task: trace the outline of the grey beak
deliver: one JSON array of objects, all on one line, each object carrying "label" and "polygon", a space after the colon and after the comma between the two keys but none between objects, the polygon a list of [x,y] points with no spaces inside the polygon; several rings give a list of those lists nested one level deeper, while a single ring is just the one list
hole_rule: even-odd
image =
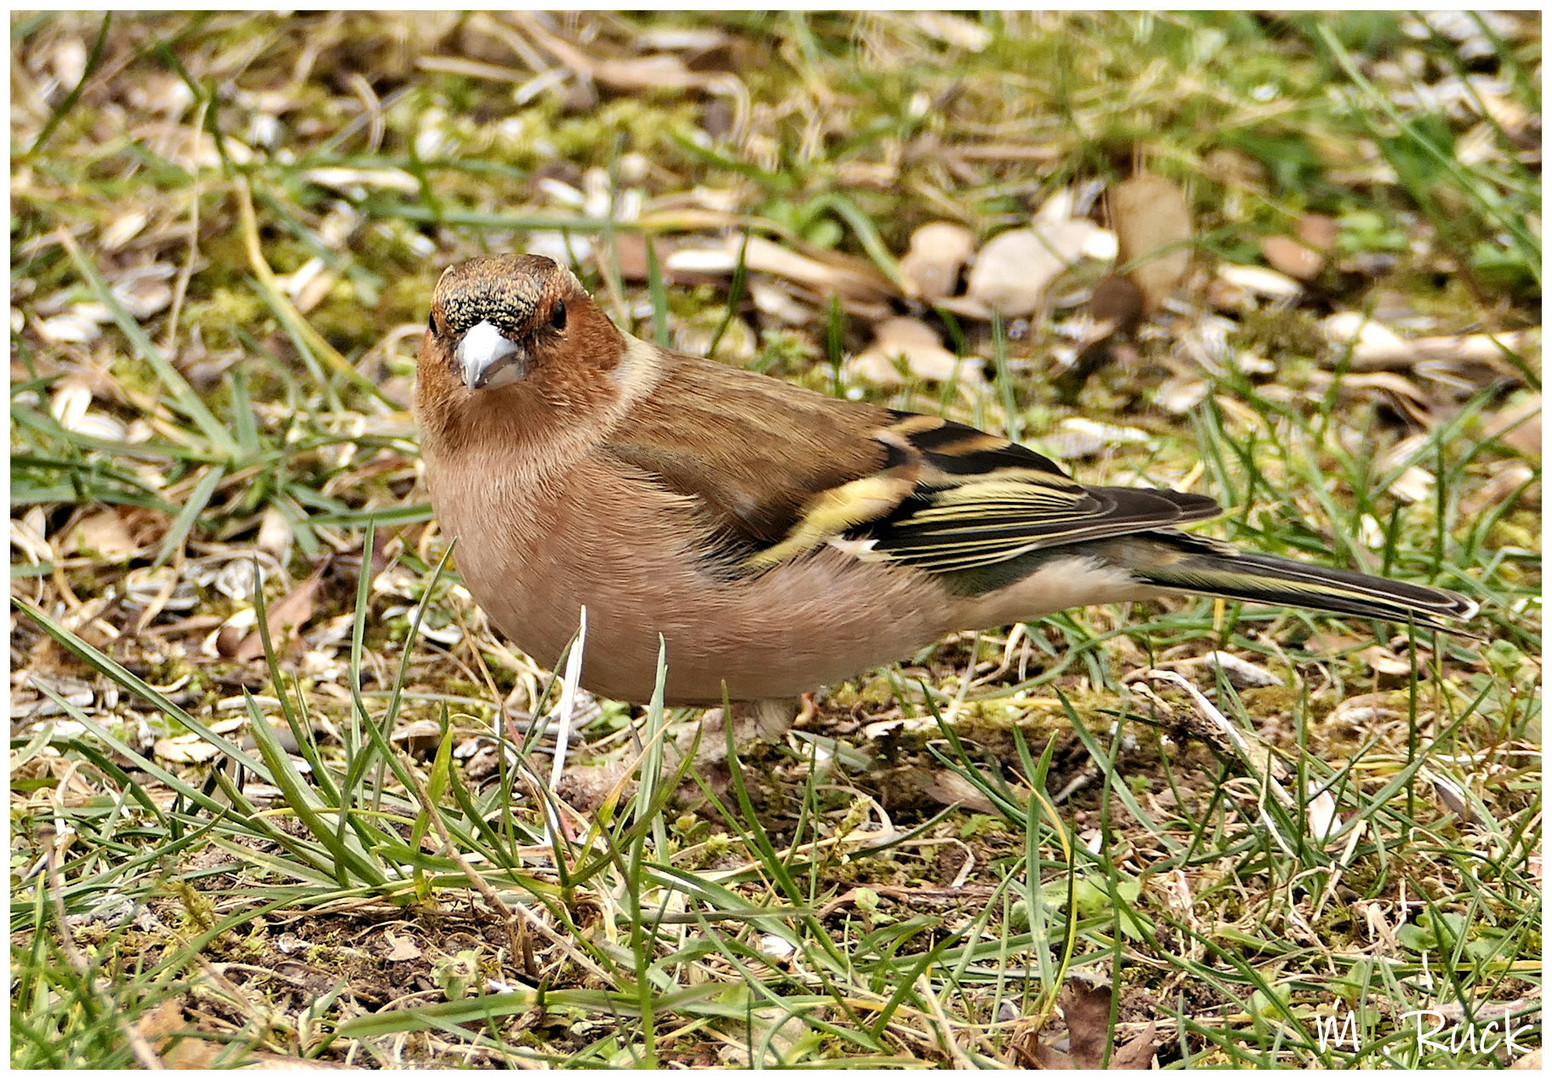
[{"label": "grey beak", "polygon": [[465,384],[471,390],[501,386],[521,380],[527,373],[527,352],[519,345],[503,335],[491,322],[482,320],[465,332],[455,349],[455,358],[460,367]]}]

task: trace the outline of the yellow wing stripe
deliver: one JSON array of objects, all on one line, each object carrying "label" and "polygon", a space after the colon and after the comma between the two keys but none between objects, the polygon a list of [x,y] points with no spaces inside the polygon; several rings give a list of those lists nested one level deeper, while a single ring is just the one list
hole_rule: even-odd
[{"label": "yellow wing stripe", "polygon": [[822,493],[811,505],[784,540],[747,558],[745,565],[751,569],[762,569],[791,559],[819,547],[853,527],[885,516],[913,491],[916,482],[909,477],[877,474],[850,482]]}]

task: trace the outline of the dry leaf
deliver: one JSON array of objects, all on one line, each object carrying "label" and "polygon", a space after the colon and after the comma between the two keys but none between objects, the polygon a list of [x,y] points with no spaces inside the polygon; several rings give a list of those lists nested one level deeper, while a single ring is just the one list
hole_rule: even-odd
[{"label": "dry leaf", "polygon": [[441,740],[441,726],[435,721],[423,719],[399,725],[392,733],[391,742],[402,745],[407,752],[413,756],[419,757],[427,755],[436,749]]},{"label": "dry leaf", "polygon": [[[1368,373],[1345,373],[1340,379],[1340,388],[1345,399],[1360,395],[1365,391],[1380,391],[1389,395],[1397,409],[1414,420],[1421,427],[1431,429],[1435,423],[1434,411],[1435,403],[1415,381],[1393,372],[1377,371]],[[1310,371],[1305,392],[1309,398],[1318,398],[1327,393],[1338,377],[1332,372],[1315,369]]]},{"label": "dry leaf", "polygon": [[399,962],[420,959],[424,954],[412,937],[404,936],[399,936],[386,931],[384,936],[389,948],[383,958],[390,962]]},{"label": "dry leaf", "polygon": [[[180,764],[192,764],[210,761],[221,753],[218,747],[196,733],[160,738],[153,745],[154,754],[164,760]],[[210,723],[210,730],[216,735],[233,737],[246,728],[248,721],[245,716],[234,716]],[[244,736],[246,744],[252,745],[251,738]]]},{"label": "dry leaf", "polygon": [[261,550],[270,553],[282,564],[287,561],[293,536],[290,522],[274,503],[268,503],[262,515],[255,546]]},{"label": "dry leaf", "polygon": [[963,16],[940,11],[934,12],[915,12],[914,19],[917,26],[926,33],[944,43],[972,52],[980,52],[987,48],[993,39],[991,31]]},{"label": "dry leaf", "polygon": [[850,376],[878,386],[897,386],[905,382],[896,366],[896,360],[902,360],[911,376],[921,380],[945,382],[955,379],[968,383],[980,384],[985,381],[980,359],[975,357],[960,358],[944,347],[935,331],[923,321],[907,317],[894,317],[883,321],[874,328],[875,340],[870,347],[852,358],[846,367]]},{"label": "dry leaf", "polygon": [[1070,1055],[1079,1068],[1096,1069],[1101,1066],[1107,1041],[1112,998],[1110,986],[1086,986],[1076,983],[1069,983],[1063,992],[1062,1011],[1070,1033]]},{"label": "dry leaf", "polygon": [[1102,1067],[1109,1029],[1111,994],[1108,986],[1089,987],[1070,982],[1062,991],[1060,1005],[1069,1033],[1069,1051],[1064,1053],[1042,1044],[1036,1044],[1035,1054],[1040,1066],[1045,1069],[1098,1069]]},{"label": "dry leaf", "polygon": [[[615,264],[622,279],[627,282],[639,283],[647,281],[649,277],[648,238],[640,233],[619,233],[613,239],[614,248],[613,255]],[[602,251],[595,252],[595,260],[602,266],[607,262],[607,258]]]},{"label": "dry leaf", "polygon": [[718,75],[704,75],[693,72],[680,57],[669,53],[656,53],[640,57],[612,58],[593,58],[547,30],[540,18],[525,12],[517,12],[512,16],[530,39],[535,41],[569,68],[605,86],[624,91],[657,91],[680,90],[702,87],[717,79]]},{"label": "dry leaf", "polygon": [[1217,279],[1231,287],[1252,295],[1274,300],[1290,300],[1295,298],[1303,291],[1300,283],[1284,273],[1269,268],[1225,263],[1218,267],[1216,275]]},{"label": "dry leaf", "polygon": [[95,322],[73,314],[64,314],[41,320],[34,321],[33,328],[46,344],[87,344],[99,337],[101,330]]},{"label": "dry leaf", "polygon": [[149,1012],[137,1017],[134,1027],[136,1036],[153,1052],[162,1056],[165,1065],[175,1068],[190,1069],[208,1068],[214,1059],[219,1047],[203,1040],[182,1037],[195,1029],[194,1025],[187,1021],[180,1001],[174,998],[166,1000]]},{"label": "dry leaf", "polygon": [[864,738],[872,742],[878,742],[907,736],[922,737],[939,731],[936,721],[930,716],[896,717],[872,722],[865,725],[862,731]]},{"label": "dry leaf", "polygon": [[1056,430],[1049,433],[1040,440],[1042,448],[1058,460],[1067,461],[1095,456],[1119,445],[1133,445],[1146,442],[1151,436],[1142,429],[1108,424],[1083,417],[1068,417]]},{"label": "dry leaf", "polygon": [[220,754],[220,749],[197,735],[190,734],[173,737],[166,737],[156,740],[153,746],[153,752],[159,759],[176,764],[191,764],[202,763],[212,760]]},{"label": "dry leaf", "polygon": [[[1112,995],[1109,986],[1088,987],[1072,981],[1062,990],[1061,1009],[1069,1030],[1069,1053],[1064,1053],[1038,1043],[1034,1047],[1035,1064],[1044,1069],[1073,1069],[1098,1070],[1105,1064],[1105,1049],[1111,1046],[1108,1070],[1129,1070],[1150,1069],[1156,1052],[1156,1022],[1152,1022],[1137,1036],[1122,1043],[1110,1043],[1110,1015]],[[1028,1058],[1027,1050],[1020,1055]]]},{"label": "dry leaf", "polygon": [[1142,294],[1132,282],[1113,274],[1101,280],[1093,289],[1087,304],[1091,325],[1078,342],[1075,355],[1069,367],[1057,376],[1055,385],[1064,402],[1074,403],[1088,378],[1105,366],[1127,355],[1131,355],[1123,340],[1135,330],[1144,315],[1144,300]]},{"label": "dry leaf", "polygon": [[1362,732],[1372,732],[1402,721],[1404,714],[1393,706],[1391,694],[1381,692],[1359,695],[1343,701],[1327,716],[1326,724],[1339,727],[1346,726]]},{"label": "dry leaf", "polygon": [[322,259],[315,257],[305,262],[296,272],[285,275],[277,275],[276,281],[292,300],[299,311],[305,314],[311,311],[329,295],[338,281],[337,276],[327,269]]},{"label": "dry leaf", "polygon": [[1382,645],[1376,644],[1357,653],[1377,674],[1393,676],[1405,676],[1411,672],[1411,662],[1406,658],[1399,656]]},{"label": "dry leaf", "polygon": [[1231,685],[1238,689],[1278,686],[1283,685],[1283,681],[1265,668],[1232,654],[1221,651],[1212,651],[1201,659],[1208,666],[1221,671]]},{"label": "dry leaf", "polygon": [[1208,397],[1208,387],[1206,381],[1196,376],[1172,376],[1159,386],[1155,394],[1155,400],[1158,405],[1174,415],[1181,415],[1188,413]]},{"label": "dry leaf", "polygon": [[1147,1027],[1135,1037],[1115,1047],[1110,1058],[1109,1070],[1147,1070],[1151,1068],[1158,1049],[1157,1040],[1157,1021],[1150,1021]]},{"label": "dry leaf", "polygon": [[1146,303],[1146,299],[1136,285],[1126,278],[1110,274],[1096,285],[1088,302],[1089,315],[1099,323],[1108,325],[1109,332],[1117,334],[1130,334],[1142,320]]},{"label": "dry leaf", "polygon": [[1318,275],[1325,262],[1324,256],[1299,240],[1283,235],[1271,235],[1263,238],[1261,242],[1262,253],[1272,268],[1293,278],[1303,281],[1311,280]]},{"label": "dry leaf", "polygon": [[1539,458],[1541,454],[1541,421],[1542,407],[1540,392],[1525,395],[1488,417],[1484,424],[1484,439],[1497,439],[1526,456]]},{"label": "dry leaf", "polygon": [[141,233],[149,221],[149,214],[143,209],[136,208],[123,213],[108,224],[100,231],[98,242],[99,249],[112,252],[120,249]]},{"label": "dry leaf", "polygon": [[396,168],[355,168],[336,166],[319,166],[303,172],[303,178],[314,184],[344,193],[360,195],[367,189],[376,189],[412,195],[420,192],[419,182],[408,173]]},{"label": "dry leaf", "polygon": [[1038,309],[1048,285],[1072,263],[1082,257],[1085,244],[1098,227],[1085,220],[1072,220],[1031,228],[1010,230],[992,238],[979,252],[969,278],[966,297],[1009,318],[1030,315]]},{"label": "dry leaf", "polygon": [[698,53],[702,54],[731,45],[734,39],[727,33],[715,27],[678,27],[666,26],[643,28],[636,41],[646,49]]},{"label": "dry leaf", "polygon": [[585,813],[594,813],[618,791],[630,790],[632,782],[628,763],[616,761],[601,764],[579,765],[568,765],[555,793],[565,804]]},{"label": "dry leaf", "polygon": [[1341,822],[1337,812],[1337,805],[1334,797],[1328,789],[1322,790],[1320,782],[1312,779],[1307,784],[1306,818],[1311,838],[1318,844],[1322,844],[1340,828]]},{"label": "dry leaf", "polygon": [[127,523],[117,510],[105,509],[89,515],[78,523],[72,534],[73,548],[79,554],[94,552],[103,559],[110,562],[120,562],[135,556],[140,550]]},{"label": "dry leaf", "polygon": [[663,263],[671,272],[729,275],[736,269],[741,250],[747,270],[768,273],[794,281],[822,294],[836,293],[847,299],[865,302],[880,302],[899,295],[893,285],[869,263],[835,252],[825,251],[822,256],[802,255],[762,237],[751,237],[746,246],[741,237],[731,235],[720,249],[687,249],[672,253]]},{"label": "dry leaf", "polygon": [[934,773],[925,790],[927,794],[944,805],[958,804],[972,811],[989,814],[996,812],[996,807],[986,795],[968,779],[952,771],[941,770]]},{"label": "dry leaf", "polygon": [[1506,461],[1497,463],[1489,480],[1476,490],[1463,497],[1460,504],[1460,514],[1466,518],[1470,518],[1513,497],[1520,490],[1522,504],[1530,509],[1540,508],[1540,486],[1532,483],[1536,476],[1536,471],[1523,462]]},{"label": "dry leaf", "polygon": [[1306,213],[1300,217],[1297,225],[1296,234],[1299,241],[1318,252],[1324,254],[1329,254],[1334,247],[1340,228],[1336,220],[1324,214]]},{"label": "dry leaf", "polygon": [[758,280],[748,283],[750,296],[759,312],[794,327],[812,325],[816,317],[813,308],[795,299],[788,290]]},{"label": "dry leaf", "polygon": [[1404,339],[1385,328],[1357,313],[1343,312],[1328,317],[1319,324],[1335,344],[1345,348],[1351,342],[1350,367],[1354,370],[1413,368],[1425,361],[1444,361],[1465,364],[1482,364],[1518,379],[1522,374],[1505,360],[1506,354],[1522,355],[1534,364],[1539,360],[1540,329],[1492,334],[1449,335]]},{"label": "dry leaf", "polygon": [[731,251],[725,246],[714,248],[686,248],[671,252],[663,262],[664,268],[672,274],[724,276],[732,274],[738,267],[738,254],[736,250]]},{"label": "dry leaf", "polygon": [[155,1053],[166,1067],[179,1070],[208,1070],[217,1065],[248,1070],[338,1069],[351,1067],[336,1063],[301,1059],[235,1047],[230,1041],[228,1032],[211,1023],[207,1015],[196,1011],[192,1019],[186,1016],[180,999],[174,998],[165,1001],[155,1009],[135,1020],[134,1033],[140,1042],[141,1052],[136,1058],[143,1067],[151,1066],[140,1054]]},{"label": "dry leaf", "polygon": [[1329,630],[1318,630],[1306,640],[1306,648],[1312,652],[1323,655],[1344,653],[1371,641],[1372,637],[1340,633]]},{"label": "dry leaf", "polygon": [[1446,808],[1464,821],[1475,823],[1478,817],[1472,809],[1466,792],[1453,780],[1424,769],[1423,774],[1429,781]]},{"label": "dry leaf", "polygon": [[168,282],[177,274],[175,268],[165,263],[155,263],[144,266],[138,266],[115,275],[112,290],[115,297],[129,313],[138,319],[144,319],[166,308],[172,300],[172,288]]},{"label": "dry leaf", "polygon": [[[1430,496],[1435,483],[1434,475],[1418,465],[1410,465],[1386,488],[1389,493],[1409,503],[1418,502]],[[1408,437],[1395,444],[1377,457],[1376,468],[1383,473],[1399,467],[1423,454],[1429,437],[1420,433]]]},{"label": "dry leaf", "polygon": [[1419,502],[1430,498],[1436,480],[1431,473],[1418,466],[1410,466],[1387,489],[1388,493],[1408,504]]},{"label": "dry leaf", "polygon": [[[323,574],[329,564],[326,560],[312,575],[283,598],[268,608],[266,621],[271,642],[279,653],[286,652],[300,643],[300,630],[312,617],[316,595],[321,585]],[[239,662],[247,662],[263,655],[263,642],[259,632],[256,628],[238,644],[231,658]]]},{"label": "dry leaf", "polygon": [[957,291],[959,275],[975,249],[975,238],[970,229],[956,223],[939,221],[920,226],[912,235],[907,253],[900,259],[899,268],[908,296],[931,301],[951,296]]},{"label": "dry leaf", "polygon": [[1183,191],[1173,182],[1156,175],[1140,174],[1116,185],[1109,193],[1110,218],[1118,243],[1117,261],[1123,266],[1145,260],[1125,271],[1125,276],[1135,284],[1144,297],[1146,312],[1156,312],[1184,279],[1190,263],[1191,251],[1188,245],[1193,233],[1189,204]]},{"label": "dry leaf", "polygon": [[1371,351],[1382,350],[1389,352],[1405,350],[1406,342],[1386,325],[1359,312],[1338,312],[1320,321],[1318,326],[1332,344],[1339,349],[1356,351],[1361,348]]},{"label": "dry leaf", "polygon": [[250,1050],[241,1061],[241,1066],[244,1071],[283,1071],[294,1072],[328,1070],[357,1071],[359,1066],[344,1062],[335,1062],[312,1059],[301,1059],[296,1057]]}]

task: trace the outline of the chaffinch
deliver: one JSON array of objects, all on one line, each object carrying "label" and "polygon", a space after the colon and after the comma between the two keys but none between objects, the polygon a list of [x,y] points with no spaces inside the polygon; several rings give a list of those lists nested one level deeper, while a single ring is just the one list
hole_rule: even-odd
[{"label": "chaffinch", "polygon": [[1475,613],[1476,604],[1450,591],[1255,554],[1176,528],[1220,513],[1212,498],[1172,490],[1082,486],[1046,457],[1000,437],[949,420],[835,398],[644,342],[616,328],[569,271],[544,256],[480,256],[446,270],[436,287],[418,364],[416,407],[431,501],[467,586],[496,627],[537,660],[553,664],[575,631],[583,604],[590,615],[581,684],[606,697],[644,703],[654,690],[660,633],[666,643],[668,704],[711,704],[732,701],[786,698],[913,653],[953,631],[1003,625],[1082,605],[1140,600],[1178,591],[1307,608],[1439,629]]}]

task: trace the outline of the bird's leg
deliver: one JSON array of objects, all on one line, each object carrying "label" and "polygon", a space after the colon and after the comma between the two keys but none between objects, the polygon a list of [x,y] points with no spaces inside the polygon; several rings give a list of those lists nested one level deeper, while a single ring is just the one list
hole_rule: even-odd
[{"label": "bird's leg", "polygon": [[699,732],[699,741],[691,768],[698,773],[719,796],[726,791],[731,778],[728,764],[727,724],[731,718],[734,744],[743,758],[744,750],[757,750],[760,745],[779,742],[800,714],[800,698],[778,698],[732,703],[729,710],[717,707],[705,710],[699,724],[680,733],[676,741],[680,755],[688,753]]},{"label": "bird's leg", "polygon": [[[732,779],[728,761],[725,711],[719,707],[705,710],[698,724],[687,726],[665,750],[662,776],[664,780],[676,773],[700,733],[690,768],[720,800],[728,793]],[[765,747],[779,742],[797,718],[814,713],[813,694],[804,694],[801,699],[770,699],[732,704],[733,736],[742,761],[759,757]],[[630,765],[619,760],[601,764],[568,766],[556,792],[570,805],[585,812],[596,810],[626,778]],[[687,776],[677,795],[682,807],[701,803],[700,788]],[[746,773],[746,782],[757,789],[756,777]]]}]

